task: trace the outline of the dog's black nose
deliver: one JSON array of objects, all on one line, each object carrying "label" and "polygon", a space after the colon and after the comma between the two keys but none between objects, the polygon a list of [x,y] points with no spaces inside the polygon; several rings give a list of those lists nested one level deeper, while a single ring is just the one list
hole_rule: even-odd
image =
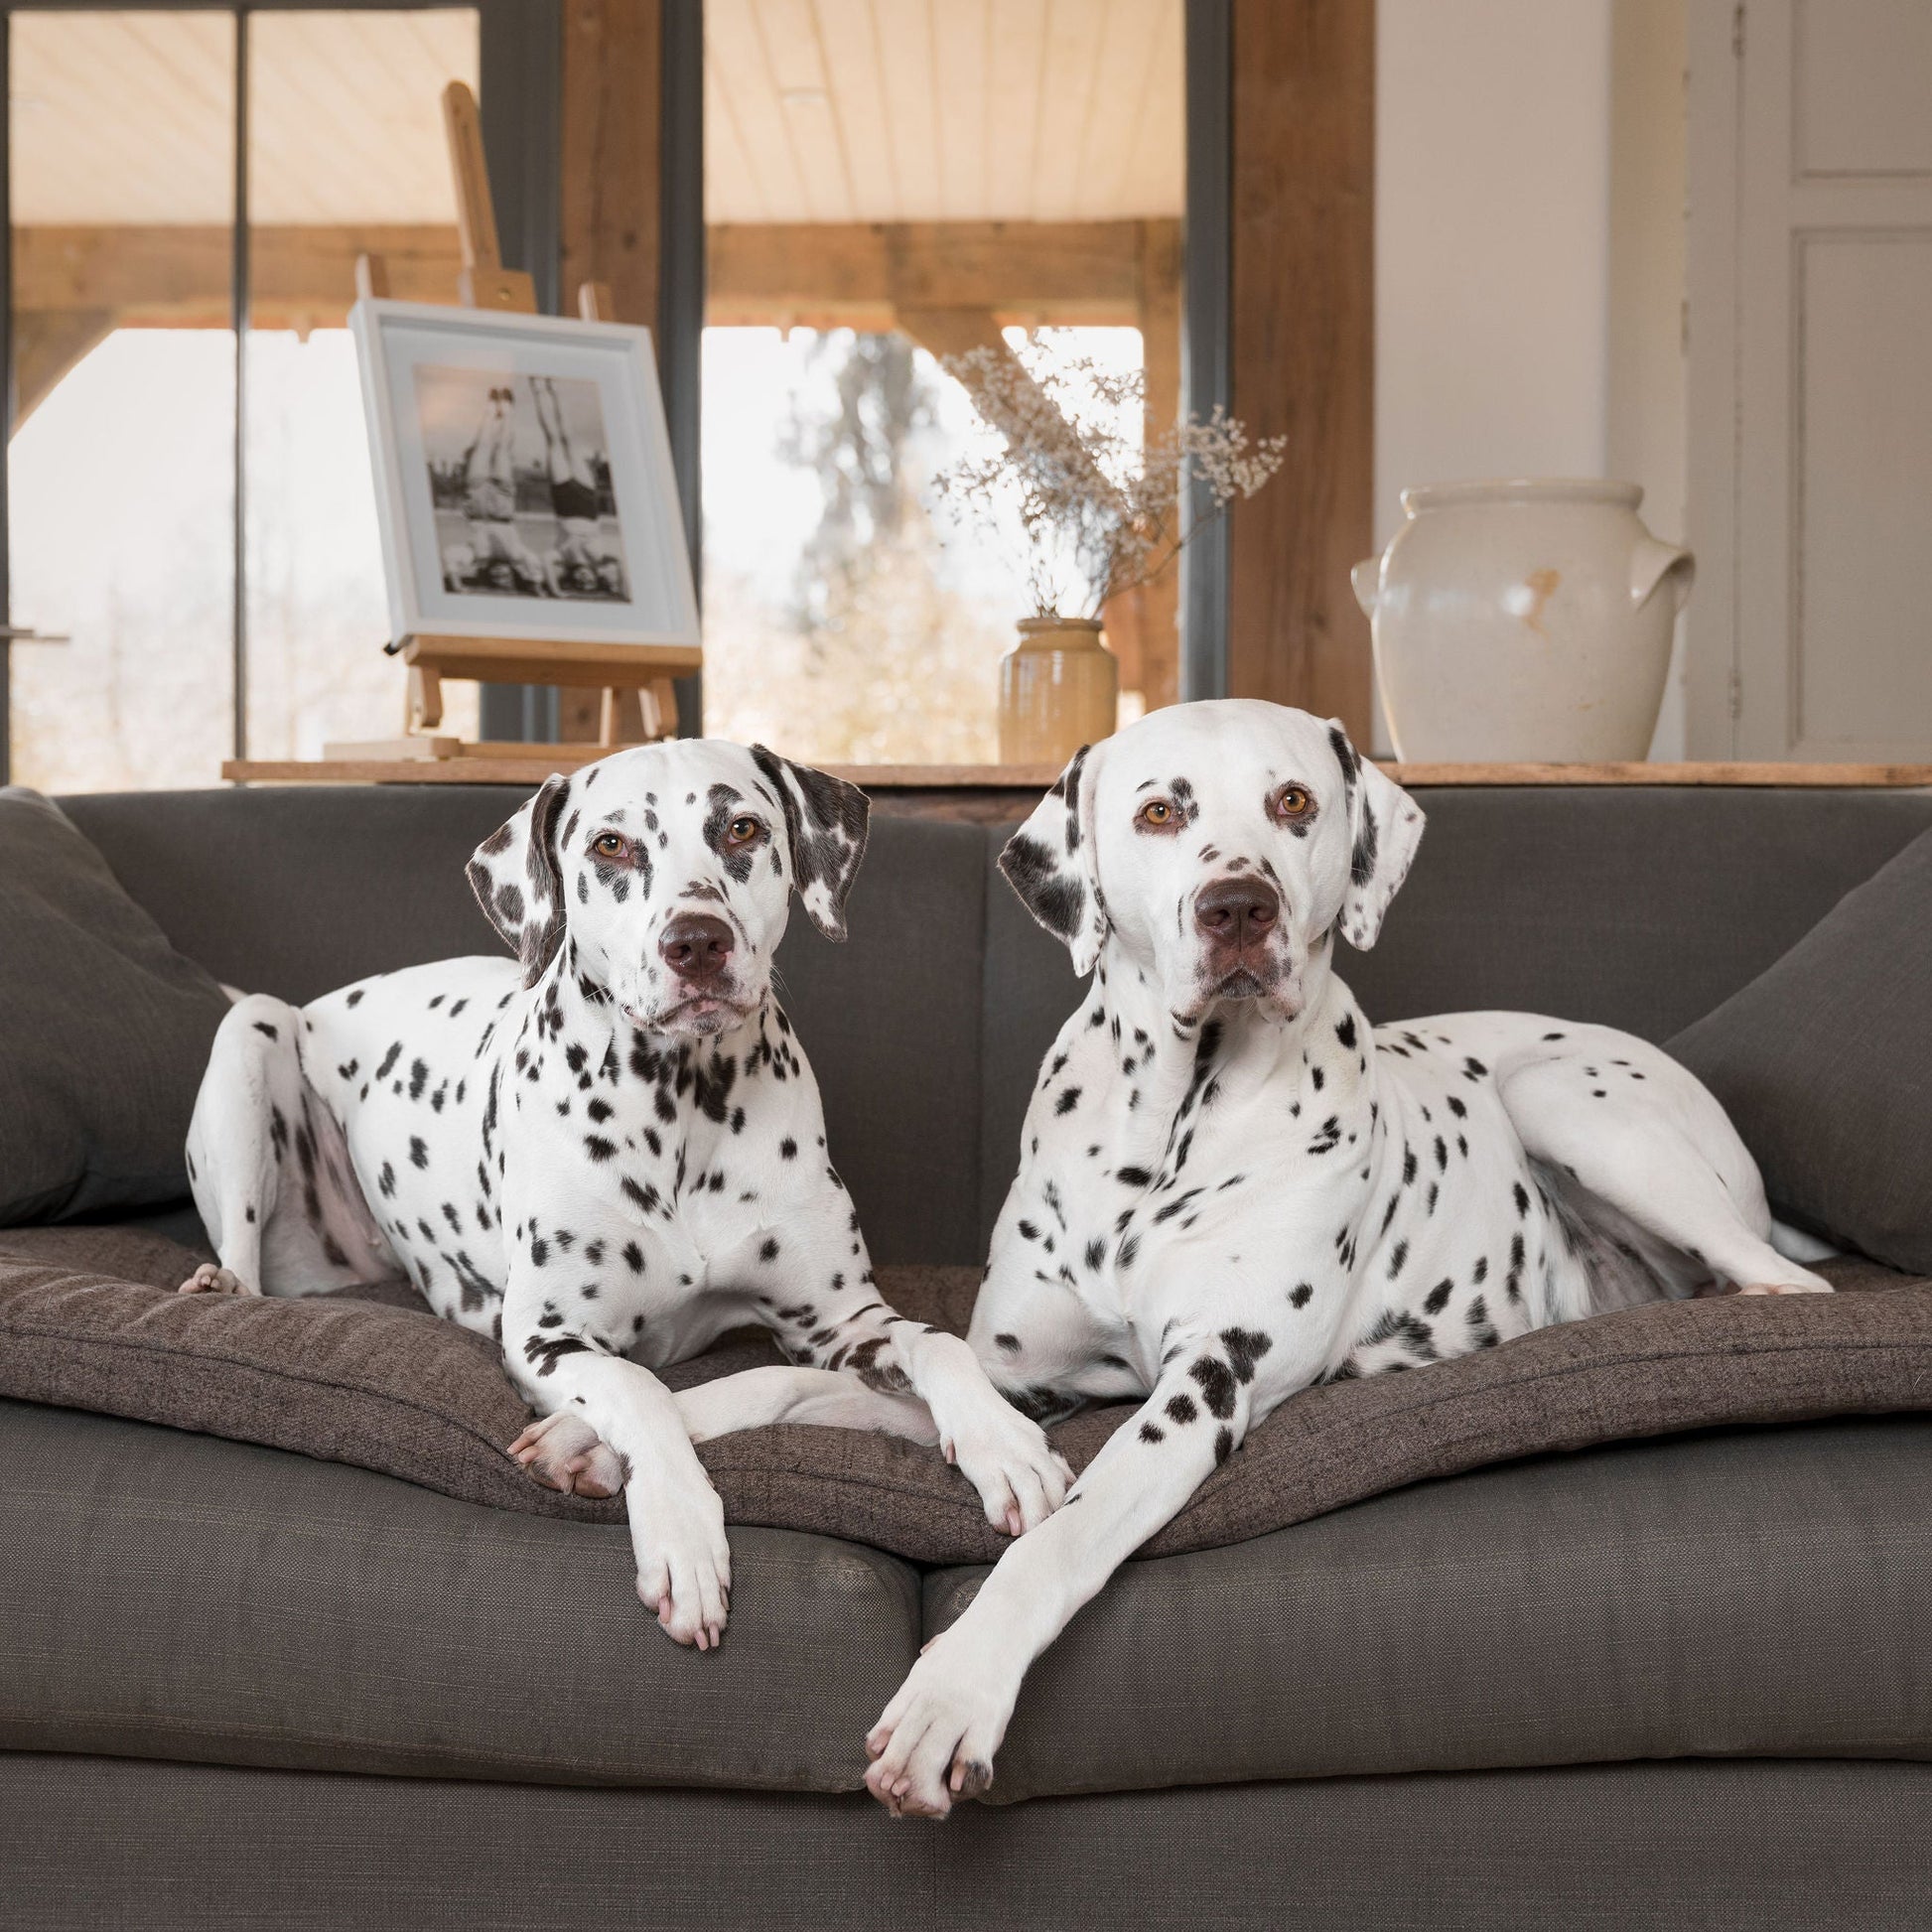
[{"label": "dog's black nose", "polygon": [[736,944],[732,928],[722,919],[711,914],[683,913],[670,920],[658,942],[659,955],[672,970],[686,980],[701,981],[717,977],[726,967]]},{"label": "dog's black nose", "polygon": [[1261,878],[1249,876],[1217,880],[1201,890],[1194,900],[1196,927],[1214,944],[1240,949],[1264,937],[1278,919],[1282,907],[1278,892]]}]

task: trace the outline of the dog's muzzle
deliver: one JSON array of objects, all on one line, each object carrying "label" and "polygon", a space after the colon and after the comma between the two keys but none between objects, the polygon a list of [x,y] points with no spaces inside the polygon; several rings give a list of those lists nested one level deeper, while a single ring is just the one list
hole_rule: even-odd
[{"label": "dog's muzzle", "polygon": [[718,1033],[745,1017],[751,1006],[737,974],[738,936],[730,922],[714,914],[688,911],[673,916],[659,936],[656,951],[669,977],[669,991],[654,1013],[644,1017],[625,1011],[634,1024],[645,1024],[657,1030],[704,1035]]},{"label": "dog's muzzle", "polygon": [[1278,891],[1263,879],[1249,875],[1223,878],[1209,883],[1196,895],[1193,904],[1195,928],[1205,942],[1201,980],[1216,997],[1233,999],[1257,997],[1280,979],[1281,967],[1268,945],[1281,920],[1282,904]]}]

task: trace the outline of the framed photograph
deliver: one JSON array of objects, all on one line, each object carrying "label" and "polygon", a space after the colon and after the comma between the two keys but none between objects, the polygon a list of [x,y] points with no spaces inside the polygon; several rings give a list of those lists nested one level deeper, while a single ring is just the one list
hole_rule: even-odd
[{"label": "framed photograph", "polygon": [[394,640],[415,635],[698,646],[698,614],[649,332],[643,328],[364,299],[349,312],[359,359]]}]

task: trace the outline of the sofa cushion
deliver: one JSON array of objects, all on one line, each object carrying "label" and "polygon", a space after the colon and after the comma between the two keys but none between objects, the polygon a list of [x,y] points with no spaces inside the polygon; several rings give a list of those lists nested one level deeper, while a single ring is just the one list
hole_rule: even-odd
[{"label": "sofa cushion", "polygon": [[856,1789],[865,1767],[862,1737],[916,1654],[917,1581],[903,1565],[878,1552],[781,1530],[736,1529],[731,1626],[722,1649],[706,1655],[670,1644],[636,1600],[627,1530],[489,1509],[357,1468],[143,1424],[0,1401],[0,1748],[553,1784],[673,1784],[820,1791]]},{"label": "sofa cushion", "polygon": [[[1708,1426],[1932,1408],[1932,1288],[1855,1262],[1834,1265],[1844,1288],[1885,1286],[1886,1292],[1658,1304],[1543,1330],[1456,1362],[1306,1390],[1271,1415],[1144,1553],[1156,1555],[1240,1542],[1407,1483],[1538,1452]],[[559,1496],[528,1479],[502,1452],[529,1418],[487,1338],[431,1316],[406,1287],[380,1291],[384,1306],[343,1295],[287,1300],[173,1295],[196,1257],[151,1234],[61,1229],[0,1234],[0,1397],[87,1408],[289,1449],[402,1476],[446,1495],[529,1514],[618,1523],[622,1503]],[[732,1521],[854,1539],[923,1563],[991,1561],[1003,1547],[965,1478],[926,1448],[881,1434],[800,1426],[748,1431],[703,1444],[699,1452]],[[975,1270],[882,1269],[881,1286],[901,1311],[961,1331],[971,1311]],[[778,1358],[768,1337],[751,1331],[666,1374],[674,1387]],[[1079,1415],[1053,1433],[1068,1460],[1082,1468],[1133,1409],[1119,1404]]]},{"label": "sofa cushion", "polygon": [[[1932,1600],[1932,1428],[1922,1419],[1889,1417],[1613,1445],[1418,1485],[1238,1545],[1126,1566],[1032,1669],[999,1755],[990,1800],[1181,1785],[1688,1757],[1932,1758],[1932,1673],[1925,1668],[1925,1605]],[[987,1574],[977,1568],[933,1574],[925,1582],[928,1630],[954,1622]]]},{"label": "sofa cushion", "polygon": [[1932,832],[1927,832],[1850,894],[1775,964],[1668,1043],[1668,1050],[1702,1079],[1724,1104],[1758,1162],[1773,1203],[1791,1220],[1895,1267],[1932,1273],[1932,1169],[1916,1130],[1932,1112]]},{"label": "sofa cushion", "polygon": [[0,789],[0,1224],[92,1215],[173,1199],[187,1192],[184,1142],[208,1048],[228,1003],[209,974],[174,950],[152,919],[127,897],[95,849],[55,805],[31,790]]},{"label": "sofa cushion", "polygon": [[[286,787],[74,796],[62,802],[173,943],[227,983],[301,1004],[373,973],[503,948],[478,906],[464,870],[473,849],[502,823],[528,791],[492,785]],[[848,910],[849,943],[830,944],[796,908],[776,960],[779,992],[811,1062],[824,1101],[830,1150],[861,1213],[874,1260],[978,1263],[985,1255],[979,1228],[980,1005],[986,857],[983,828],[877,816]]]}]

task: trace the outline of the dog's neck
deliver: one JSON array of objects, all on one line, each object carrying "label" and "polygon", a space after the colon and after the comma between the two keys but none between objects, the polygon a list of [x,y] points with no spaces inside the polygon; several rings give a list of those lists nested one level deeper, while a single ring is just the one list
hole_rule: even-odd
[{"label": "dog's neck", "polygon": [[638,1027],[621,1011],[608,990],[581,969],[571,948],[564,948],[532,989],[527,1024],[541,1041],[582,1046],[592,1079],[620,1090],[639,1082],[664,1089],[679,1115],[713,1111],[721,1079],[753,1078],[782,1054],[789,1068],[796,1058],[788,1027],[768,989],[744,1017],[715,1034],[700,1035]]},{"label": "dog's neck", "polygon": [[1267,1093],[1270,1105],[1297,1107],[1315,1129],[1332,1114],[1345,1115],[1370,1097],[1376,1065],[1368,1026],[1348,989],[1332,972],[1332,941],[1324,938],[1302,967],[1303,1005],[1293,1017],[1284,1017],[1254,999],[1214,1002],[1196,1019],[1174,1013],[1155,975],[1111,941],[1102,954],[1083,1013],[1115,1041],[1114,1069],[1122,1087],[1139,1098],[1118,1117],[1132,1116],[1137,1165],[1153,1171],[1210,1080],[1230,1107],[1251,1094]]}]

